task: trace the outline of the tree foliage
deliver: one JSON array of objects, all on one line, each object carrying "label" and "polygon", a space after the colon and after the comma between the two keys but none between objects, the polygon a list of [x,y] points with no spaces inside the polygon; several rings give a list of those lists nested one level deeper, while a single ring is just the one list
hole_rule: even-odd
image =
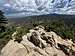
[{"label": "tree foliage", "polygon": [[7,24],[7,20],[5,16],[4,17],[4,13],[0,10],[0,32],[4,32],[6,27],[5,28],[6,25],[4,24]]}]

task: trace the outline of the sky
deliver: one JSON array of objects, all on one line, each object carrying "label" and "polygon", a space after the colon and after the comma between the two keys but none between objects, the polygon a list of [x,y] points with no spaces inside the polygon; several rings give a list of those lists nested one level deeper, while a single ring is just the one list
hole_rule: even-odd
[{"label": "sky", "polygon": [[5,14],[6,16],[11,17],[19,17],[21,14],[21,17],[26,16],[38,15],[49,14],[66,14],[75,15],[75,0],[0,0],[0,10],[2,10]]}]

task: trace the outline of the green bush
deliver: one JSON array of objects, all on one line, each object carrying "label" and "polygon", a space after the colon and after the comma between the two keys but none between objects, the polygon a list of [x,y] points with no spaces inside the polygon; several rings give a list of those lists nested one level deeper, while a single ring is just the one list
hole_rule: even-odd
[{"label": "green bush", "polygon": [[22,40],[22,36],[29,32],[29,28],[21,27],[16,29],[17,33],[15,39],[16,42],[17,40],[19,44]]},{"label": "green bush", "polygon": [[0,32],[0,52],[2,48],[7,44],[10,39],[12,39],[11,36],[15,31],[16,28],[14,26],[14,28],[11,26],[10,26],[6,28],[5,32]]}]

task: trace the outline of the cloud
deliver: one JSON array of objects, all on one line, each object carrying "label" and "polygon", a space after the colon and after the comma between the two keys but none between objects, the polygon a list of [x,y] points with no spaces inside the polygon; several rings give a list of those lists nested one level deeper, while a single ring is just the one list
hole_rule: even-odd
[{"label": "cloud", "polygon": [[3,5],[5,6],[3,7],[11,7],[11,5],[7,3]]},{"label": "cloud", "polygon": [[[5,12],[6,12],[10,11],[10,13],[14,12],[17,12],[15,13],[14,14],[15,17],[16,13],[18,16],[21,15],[27,16],[36,15],[51,14],[55,13],[58,14],[69,14],[73,15],[74,14],[75,16],[75,1],[73,0],[10,0],[10,2],[6,2],[9,0],[4,0],[4,3],[2,0],[0,0],[1,1],[3,2],[0,2],[0,4],[3,4],[2,8],[4,8]],[[8,11],[5,9],[6,7],[8,10]],[[11,10],[10,9],[11,7]],[[23,13],[23,14],[22,15],[22,13]],[[12,14],[12,15],[13,15],[13,14]]]}]

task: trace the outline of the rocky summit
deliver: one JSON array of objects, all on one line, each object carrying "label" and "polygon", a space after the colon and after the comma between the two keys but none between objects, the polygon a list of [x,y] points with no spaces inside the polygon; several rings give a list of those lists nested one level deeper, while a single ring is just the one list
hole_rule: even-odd
[{"label": "rocky summit", "polygon": [[[14,39],[9,41],[7,45],[1,50],[1,55],[0,56],[75,56],[75,43],[74,43],[70,40],[66,39],[66,40],[63,39],[54,32],[53,31],[47,32],[45,31],[43,26],[38,26],[33,29],[29,30],[29,33],[25,34],[27,35],[22,36],[22,38],[23,40],[19,43],[15,41],[14,40]],[[14,35],[17,33],[13,34],[13,37],[16,37]]]}]

